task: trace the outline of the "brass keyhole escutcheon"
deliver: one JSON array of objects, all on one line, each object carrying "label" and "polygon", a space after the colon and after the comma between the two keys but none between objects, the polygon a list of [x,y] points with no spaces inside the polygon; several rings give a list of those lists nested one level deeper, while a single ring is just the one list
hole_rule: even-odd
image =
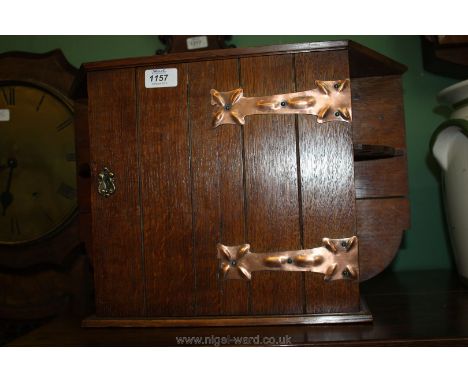
[{"label": "brass keyhole escutcheon", "polygon": [[114,173],[111,171],[106,167],[104,167],[102,171],[98,174],[98,192],[101,196],[108,197],[115,193],[116,189],[115,183],[114,180]]}]

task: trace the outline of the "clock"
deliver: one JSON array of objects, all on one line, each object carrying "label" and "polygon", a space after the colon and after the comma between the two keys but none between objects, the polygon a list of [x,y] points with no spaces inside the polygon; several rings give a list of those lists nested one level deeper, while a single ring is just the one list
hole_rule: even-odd
[{"label": "clock", "polygon": [[69,96],[73,83],[78,71],[68,63],[60,50],[39,54],[16,52],[0,54],[0,266],[4,266],[16,268],[43,263],[61,264],[79,244],[77,209],[76,163],[74,129],[74,105]]},{"label": "clock", "polygon": [[74,217],[77,207],[75,157],[72,105],[64,95],[57,91],[35,82],[15,81],[0,81],[0,131],[2,139],[0,141],[0,244],[9,245],[30,243],[48,237],[65,225]]},{"label": "clock", "polygon": [[79,148],[83,138],[75,140],[76,126],[86,126],[85,120],[76,117],[85,105],[71,101],[70,96],[78,70],[70,65],[59,49],[43,54],[12,52],[0,54],[0,320],[0,346],[3,338],[11,338],[65,312],[80,317],[86,313],[92,300],[92,285],[89,261],[79,235],[79,222],[77,208],[77,195],[80,189],[76,176],[76,162],[81,159]]}]

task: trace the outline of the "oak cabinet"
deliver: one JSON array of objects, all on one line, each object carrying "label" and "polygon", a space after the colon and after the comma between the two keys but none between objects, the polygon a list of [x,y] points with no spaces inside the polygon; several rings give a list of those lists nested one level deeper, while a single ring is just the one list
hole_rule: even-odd
[{"label": "oak cabinet", "polygon": [[[96,299],[96,317],[87,321],[85,325],[219,325],[332,322],[368,320],[359,299],[359,282],[375,276],[391,262],[399,246],[403,232],[409,225],[409,210],[401,78],[404,66],[353,42],[340,41],[174,54],[84,64],[76,88],[76,97],[82,105],[76,139],[82,143],[78,159],[79,170],[89,164],[89,178],[81,177],[79,183],[82,235],[93,263]],[[354,236],[358,238],[358,277],[326,281],[323,273],[280,270],[253,272],[250,279],[225,279],[217,248],[218,242],[230,246],[249,244],[251,253],[281,253],[322,247],[322,238],[349,238]],[[350,88],[349,116],[344,108],[326,111],[324,119],[334,119],[320,123],[320,117],[303,112],[319,105],[320,97],[296,95],[306,91],[320,91],[320,81],[329,81],[325,85],[346,83]],[[232,114],[243,100],[258,109],[234,123],[215,126],[216,110]],[[224,101],[219,96],[239,88],[243,90],[241,101]],[[162,86],[148,77],[161,73],[169,75]],[[282,103],[266,103],[272,95],[284,95]],[[297,264],[294,256],[291,265],[280,259],[282,270]],[[102,195],[103,188],[111,191],[108,197]],[[321,92],[328,97],[334,88]]]}]

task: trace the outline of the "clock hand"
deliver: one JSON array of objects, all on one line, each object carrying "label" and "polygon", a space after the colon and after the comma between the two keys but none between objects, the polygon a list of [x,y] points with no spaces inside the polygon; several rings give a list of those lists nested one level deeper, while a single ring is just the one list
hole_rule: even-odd
[{"label": "clock hand", "polygon": [[17,167],[17,163],[16,159],[13,158],[9,158],[7,164],[10,170],[8,175],[8,179],[7,182],[6,189],[0,196],[0,201],[2,205],[3,209],[3,211],[2,215],[5,216],[7,208],[10,206],[13,201],[13,195],[10,191],[12,179],[13,170]]}]

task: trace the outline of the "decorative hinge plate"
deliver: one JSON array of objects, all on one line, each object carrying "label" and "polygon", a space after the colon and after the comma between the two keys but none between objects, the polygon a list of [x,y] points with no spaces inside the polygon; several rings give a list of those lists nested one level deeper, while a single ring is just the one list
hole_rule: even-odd
[{"label": "decorative hinge plate", "polygon": [[224,124],[236,124],[245,125],[245,116],[256,114],[308,114],[317,116],[317,122],[321,123],[331,121],[340,121],[351,122],[352,118],[351,102],[350,79],[346,79],[335,81],[314,81],[317,87],[312,90],[300,92],[259,97],[243,97],[243,89],[239,88],[231,91],[224,92],[220,92],[214,89],[211,90],[211,104],[216,106],[213,116],[213,125],[214,127]]},{"label": "decorative hinge plate", "polygon": [[359,276],[358,255],[358,238],[354,236],[349,238],[335,239],[324,238],[322,247],[310,249],[269,253],[256,253],[250,252],[250,244],[235,246],[226,246],[218,243],[217,252],[221,274],[227,279],[251,279],[251,273],[255,271],[309,271],[324,274],[325,281],[344,279],[358,280]]}]

